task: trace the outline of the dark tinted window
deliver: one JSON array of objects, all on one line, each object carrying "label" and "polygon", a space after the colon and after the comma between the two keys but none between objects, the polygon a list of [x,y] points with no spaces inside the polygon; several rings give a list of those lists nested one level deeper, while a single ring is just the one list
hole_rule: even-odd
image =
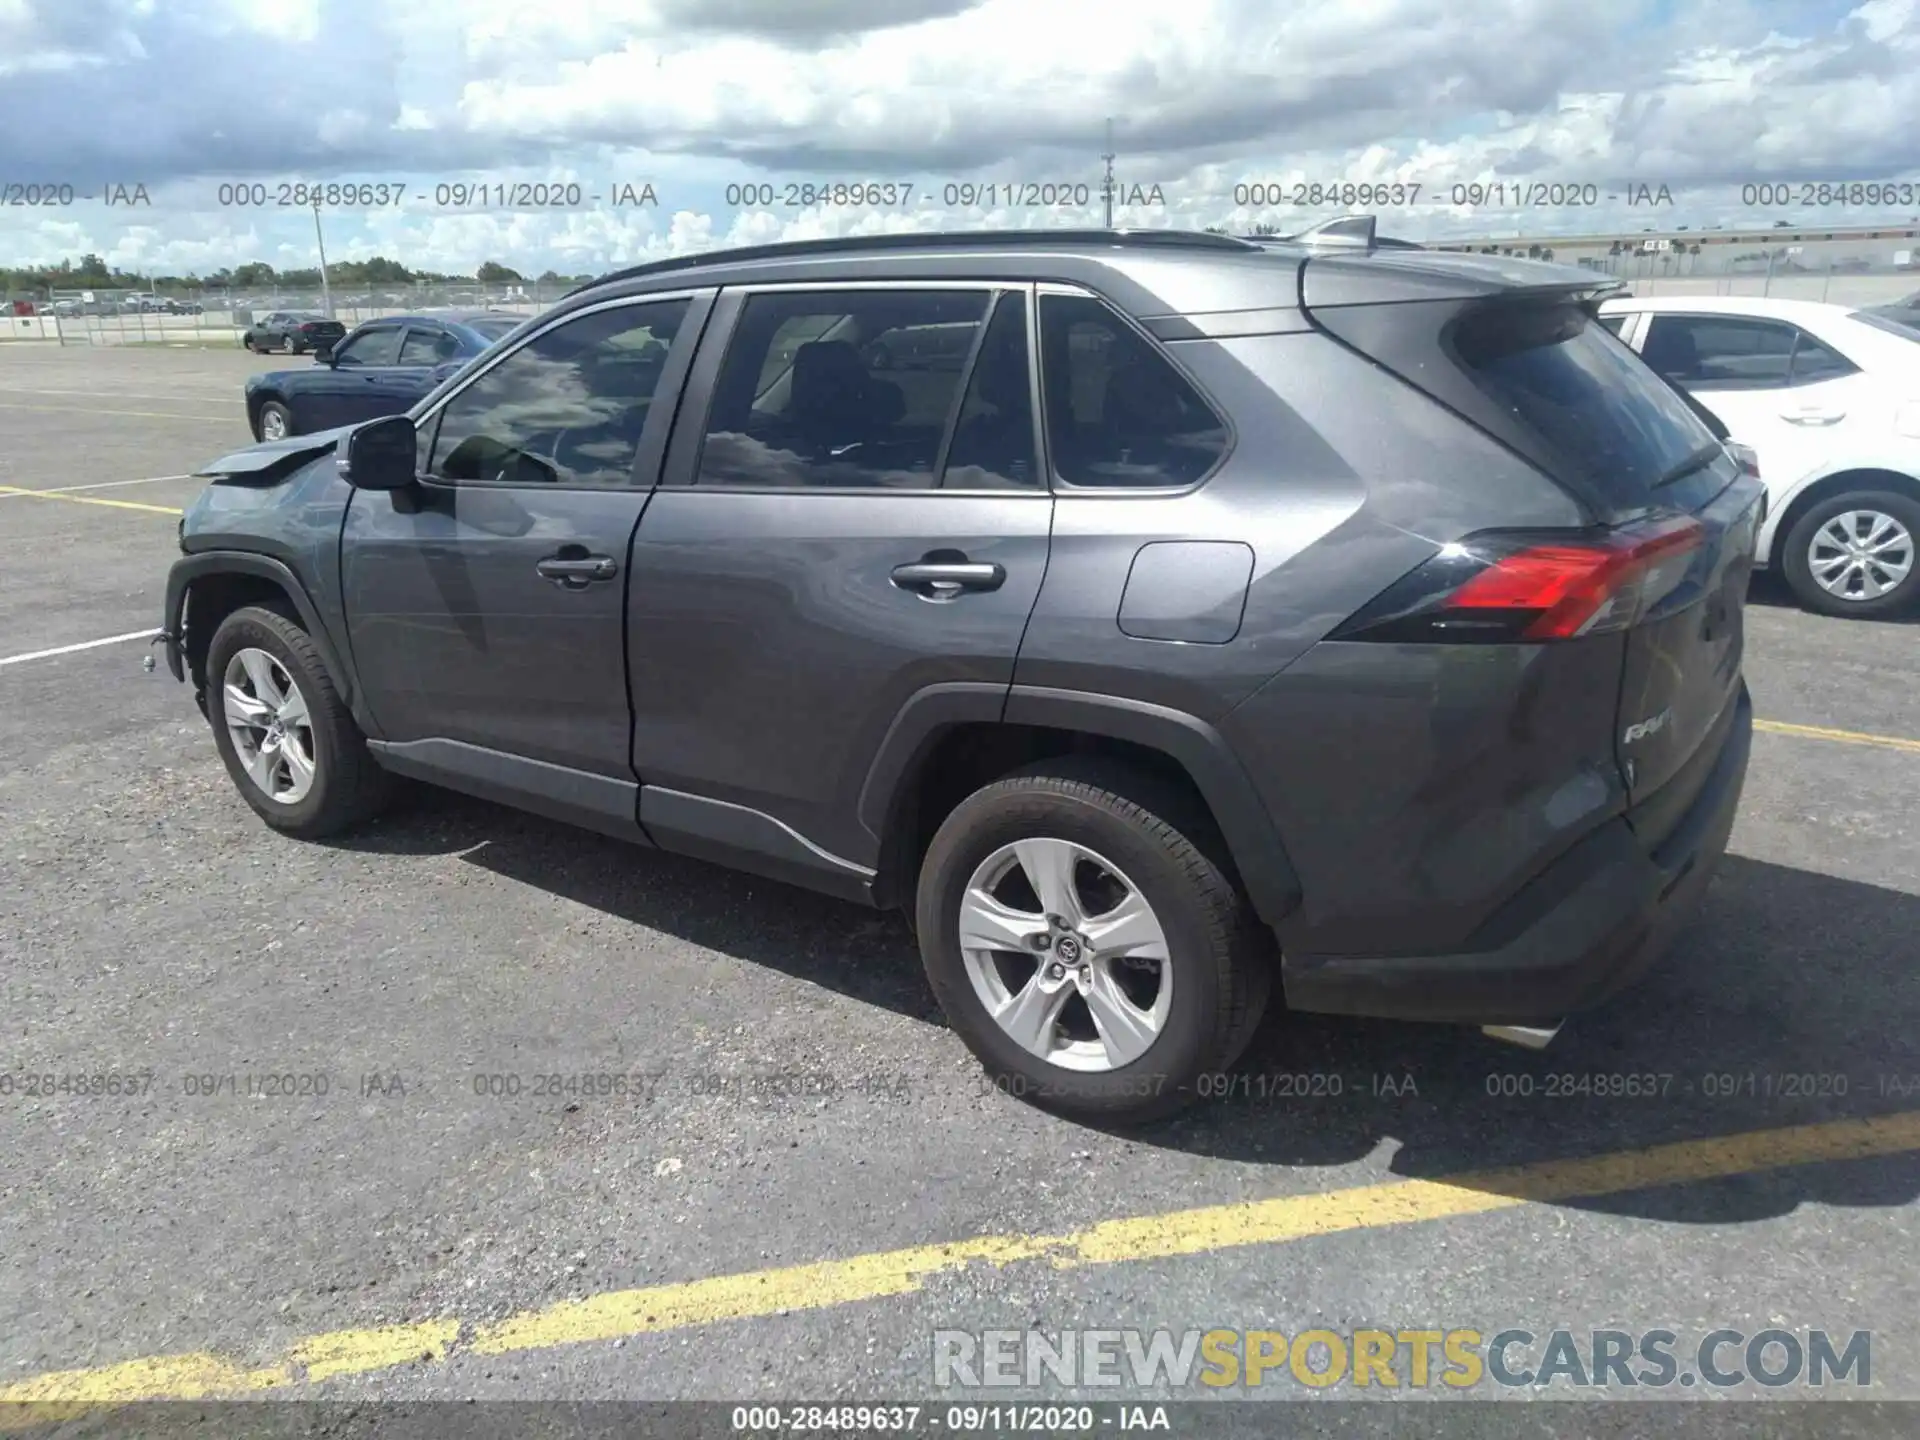
[{"label": "dark tinted window", "polygon": [[335,352],[335,360],[344,365],[375,366],[394,365],[398,359],[403,333],[397,326],[363,331],[343,343]]},{"label": "dark tinted window", "polygon": [[1601,317],[1601,324],[1612,333],[1617,336],[1621,334],[1629,315],[1618,314]]},{"label": "dark tinted window", "polygon": [[486,340],[490,342],[498,341],[514,331],[521,322],[517,320],[507,319],[485,319],[469,322],[469,328],[477,332]]},{"label": "dark tinted window", "polygon": [[631,483],[635,453],[669,348],[688,307],[684,300],[619,307],[583,315],[533,339],[476,378],[444,407],[435,447],[433,472],[444,479],[619,486]]},{"label": "dark tinted window", "polygon": [[696,480],[701,485],[931,488],[936,485],[940,451],[956,413],[965,366],[911,360],[878,343],[885,337],[940,327],[947,347],[958,327],[970,356],[986,313],[987,291],[920,292],[879,290],[757,295],[747,300],[717,378]]},{"label": "dark tinted window", "polygon": [[1010,294],[1000,297],[978,353],[948,451],[942,481],[943,487],[966,489],[1039,487],[1042,483],[1036,456],[1028,348],[1027,306],[1024,295]]},{"label": "dark tinted window", "polygon": [[435,364],[453,349],[452,336],[438,330],[409,329],[400,350],[398,363],[407,366],[429,366]]},{"label": "dark tinted window", "polygon": [[1641,352],[1648,365],[1675,382],[1693,388],[1778,388],[1787,385],[1797,330],[1784,323],[1735,317],[1668,315],[1653,315]]},{"label": "dark tinted window", "polygon": [[1090,298],[1048,295],[1041,298],[1042,367],[1048,441],[1056,474],[1067,484],[1094,487],[1154,487],[1187,485],[1201,478],[1227,449],[1228,433],[1224,423],[1164,356],[1102,303]]},{"label": "dark tinted window", "polygon": [[1790,382],[1795,385],[1809,384],[1839,378],[1856,372],[1857,367],[1835,351],[1802,330],[1798,334],[1791,363]]},{"label": "dark tinted window", "polygon": [[1478,308],[1454,321],[1445,342],[1475,385],[1504,412],[1507,422],[1520,424],[1556,460],[1556,472],[1617,498],[1644,495],[1655,482],[1715,440],[1680,395],[1574,305],[1503,305]]}]

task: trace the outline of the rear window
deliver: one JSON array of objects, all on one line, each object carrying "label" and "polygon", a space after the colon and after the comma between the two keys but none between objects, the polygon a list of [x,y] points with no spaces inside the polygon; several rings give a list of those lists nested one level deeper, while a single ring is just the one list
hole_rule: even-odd
[{"label": "rear window", "polygon": [[468,327],[479,334],[489,342],[498,341],[514,331],[521,322],[517,320],[497,320],[489,319],[469,322]]},{"label": "rear window", "polygon": [[1621,502],[1645,498],[1660,480],[1713,442],[1715,438],[1678,394],[1578,304],[1505,304],[1474,309],[1454,320],[1442,343],[1478,390],[1539,443],[1559,477]]}]

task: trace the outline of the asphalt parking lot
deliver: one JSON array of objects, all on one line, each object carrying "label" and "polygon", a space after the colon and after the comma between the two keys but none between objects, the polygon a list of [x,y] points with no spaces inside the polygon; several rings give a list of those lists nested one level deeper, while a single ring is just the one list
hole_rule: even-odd
[{"label": "asphalt parking lot", "polygon": [[[937,1015],[902,923],[846,905],[449,795],[420,794],[365,834],[324,846],[274,837],[233,792],[187,689],[139,667],[159,606],[193,467],[247,441],[239,384],[261,361],[234,350],[0,347],[0,1070],[16,1078],[0,1102],[0,1401],[251,1395],[364,1398],[874,1398],[933,1395],[932,1331],[987,1328],[1592,1329],[1872,1331],[1872,1397],[1920,1399],[1920,1209],[1920,625],[1841,623],[1801,613],[1762,580],[1749,612],[1748,672],[1762,724],[1731,849],[1695,928],[1645,982],[1535,1055],[1456,1030],[1271,1015],[1227,1098],[1154,1130],[1111,1135],[1059,1121],[989,1089]],[[24,1076],[143,1076],[131,1095],[26,1088]],[[1598,1095],[1578,1077],[1665,1076],[1649,1093]],[[246,1076],[294,1076],[293,1095],[245,1093]],[[1289,1381],[1278,1399],[1340,1396]]]}]

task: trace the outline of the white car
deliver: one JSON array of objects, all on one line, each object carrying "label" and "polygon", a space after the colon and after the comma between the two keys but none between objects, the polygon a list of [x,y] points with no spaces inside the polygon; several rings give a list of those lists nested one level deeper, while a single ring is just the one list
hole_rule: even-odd
[{"label": "white car", "polygon": [[1910,608],[1920,597],[1920,571],[1915,552],[1920,536],[1920,336],[1882,317],[1836,304],[1746,297],[1680,296],[1607,300],[1600,318],[1653,368],[1716,414],[1734,440],[1751,449],[1768,490],[1768,513],[1758,540],[1758,562],[1778,569],[1804,606],[1833,616],[1882,616]]}]

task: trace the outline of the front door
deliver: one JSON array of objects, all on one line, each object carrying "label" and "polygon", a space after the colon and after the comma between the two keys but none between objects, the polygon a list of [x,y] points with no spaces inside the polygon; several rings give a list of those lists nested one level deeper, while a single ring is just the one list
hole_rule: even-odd
[{"label": "front door", "polygon": [[420,423],[425,474],[409,491],[355,492],[342,535],[342,584],[352,652],[369,707],[387,743],[430,746],[442,762],[491,764],[479,750],[631,782],[629,713],[622,642],[630,540],[658,474],[675,392],[708,300],[702,295],[621,300],[576,313],[488,363]]},{"label": "front door", "polygon": [[[704,853],[675,831],[729,832],[745,848],[799,847],[842,873],[875,867],[877,842],[857,818],[859,787],[888,727],[914,692],[952,681],[1006,687],[1047,562],[1052,501],[1037,458],[1024,287],[783,287],[723,294],[688,393],[712,397],[707,410],[682,417],[664,483],[649,506],[634,547],[630,616],[635,768],[644,784],[641,815],[658,844]],[[926,324],[971,326],[960,364],[907,368],[874,351],[879,337]]]},{"label": "front door", "polygon": [[404,405],[388,410],[374,409],[383,378],[397,362],[404,332],[400,325],[375,325],[362,328],[340,342],[328,361],[314,361],[314,372],[302,379],[301,390],[304,406],[303,429],[314,431],[355,423],[381,414],[405,411]]}]

